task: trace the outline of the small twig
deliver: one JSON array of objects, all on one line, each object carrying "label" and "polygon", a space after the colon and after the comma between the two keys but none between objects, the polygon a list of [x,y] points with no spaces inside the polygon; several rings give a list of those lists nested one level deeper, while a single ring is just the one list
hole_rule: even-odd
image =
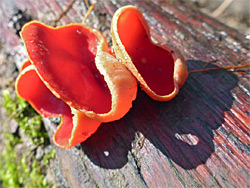
[{"label": "small twig", "polygon": [[232,69],[236,69],[248,67],[250,66],[250,64],[246,64],[248,65],[233,66],[221,67],[213,68],[205,69],[190,71],[189,74],[201,72],[205,72],[209,71],[220,70]]},{"label": "small twig", "polygon": [[[90,7],[88,7],[88,10],[82,21],[82,25],[84,25],[89,15],[93,9],[95,7],[96,3],[93,4]],[[87,6],[88,6],[88,5]]]},{"label": "small twig", "polygon": [[73,0],[66,8],[55,20],[51,23],[52,26],[56,26],[57,22],[59,22],[63,16],[65,16],[67,13],[72,7],[76,0]]},{"label": "small twig", "polygon": [[224,0],[224,1],[217,9],[213,11],[211,15],[213,16],[211,17],[217,17],[223,13],[230,5],[234,0]]}]

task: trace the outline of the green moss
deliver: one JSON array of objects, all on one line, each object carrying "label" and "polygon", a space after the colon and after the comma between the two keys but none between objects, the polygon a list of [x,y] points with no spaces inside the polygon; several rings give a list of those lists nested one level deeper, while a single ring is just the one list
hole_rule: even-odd
[{"label": "green moss", "polygon": [[[0,157],[0,181],[3,188],[13,187],[11,188],[20,187],[52,187],[48,183],[45,178],[45,170],[51,159],[53,159],[55,155],[55,150],[53,149],[43,155],[41,159],[36,159],[35,154],[36,150],[31,150],[27,148],[22,150],[21,155],[17,153],[20,153],[20,149],[18,150],[18,145],[22,144],[23,142],[21,138],[18,134],[4,133],[5,149],[1,152]],[[40,147],[45,148],[45,143],[48,139],[48,135],[43,126],[42,119],[40,115],[36,113],[32,107],[24,100],[19,97],[11,97],[9,90],[4,90],[3,95],[3,105],[6,109],[9,116],[17,121],[19,128],[30,140],[36,147]]]},{"label": "green moss", "polygon": [[20,139],[14,137],[12,134],[6,133],[5,136],[6,140],[5,145],[5,150],[1,152],[0,159],[0,176],[3,188],[4,187],[20,187],[20,185],[18,175],[18,170],[19,166],[17,163],[16,159],[17,157],[17,153],[13,149],[16,144],[20,143]]},{"label": "green moss", "polygon": [[46,138],[48,138],[47,132],[43,129],[42,122],[42,117],[31,107],[27,101],[17,96],[13,98],[8,90],[4,90],[3,92],[3,96],[4,102],[3,100],[3,105],[6,109],[9,116],[14,119],[18,122],[20,128],[25,133],[27,137],[29,137],[34,144],[37,145],[43,144]]}]

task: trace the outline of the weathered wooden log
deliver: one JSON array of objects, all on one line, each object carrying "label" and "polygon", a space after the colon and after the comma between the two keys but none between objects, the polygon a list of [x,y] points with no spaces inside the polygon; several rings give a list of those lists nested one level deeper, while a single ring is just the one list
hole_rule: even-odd
[{"label": "weathered wooden log", "polygon": [[[250,123],[249,116],[250,110],[249,72],[248,68],[243,71],[234,71],[226,70],[191,74],[186,83],[176,98],[169,102],[162,103],[151,100],[144,92],[140,90],[131,110],[125,117],[118,121],[102,124],[98,131],[90,138],[79,146],[66,150],[55,147],[59,165],[69,186],[74,187],[188,187],[248,187],[250,183]],[[118,7],[129,4],[135,5],[142,11],[148,22],[153,39],[157,43],[173,45],[181,51],[187,61],[188,69],[193,70],[205,67],[218,67],[245,64],[250,64],[249,39],[236,31],[180,2],[164,1],[159,0],[149,1],[127,1],[100,1],[88,18],[86,24],[102,31],[111,45],[109,28],[112,16]],[[49,1],[45,0],[35,1],[27,0],[13,1],[5,0],[0,2],[1,8],[1,38],[5,41],[7,50],[11,53],[17,52],[20,46],[20,40],[14,33],[10,33],[7,23],[13,14],[13,8],[23,10],[33,18],[49,24],[63,11],[70,2],[57,0]],[[77,0],[67,14],[56,24],[61,25],[73,22],[80,22],[87,9],[83,2]],[[51,138],[57,126],[49,120],[43,119]]]}]

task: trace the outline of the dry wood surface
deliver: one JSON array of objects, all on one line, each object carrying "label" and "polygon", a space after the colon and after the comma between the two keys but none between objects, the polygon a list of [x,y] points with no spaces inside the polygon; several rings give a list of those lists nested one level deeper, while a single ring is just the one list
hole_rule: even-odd
[{"label": "dry wood surface", "polygon": [[[250,103],[249,68],[238,71],[226,70],[191,74],[177,96],[172,101],[163,103],[152,101],[142,90],[138,91],[138,97],[133,103],[133,107],[125,117],[118,121],[103,124],[93,136],[83,143],[69,150],[65,150],[55,147],[61,170],[67,182],[69,187],[209,187],[250,187]],[[230,28],[180,2],[171,2],[159,0],[131,1],[115,1],[99,1],[87,20],[86,25],[101,30],[111,45],[110,33],[109,29],[112,16],[119,7],[130,4],[138,7],[143,13],[149,24],[153,40],[157,43],[172,45],[180,50],[186,59],[189,71],[209,67],[217,67],[250,64],[249,40],[245,36]],[[26,58],[25,51],[20,39],[16,33],[18,29],[14,16],[19,10],[23,16],[22,21],[33,19],[41,21],[50,25],[72,1],[48,0],[1,0],[0,5],[0,27],[1,45],[8,54],[15,56],[16,64],[20,64]],[[81,0],[76,0],[69,12],[56,25],[63,25],[74,22],[80,23],[87,11],[86,4]],[[57,126],[48,119],[44,119],[46,127],[51,138]],[[90,5],[97,1],[89,1]]]}]

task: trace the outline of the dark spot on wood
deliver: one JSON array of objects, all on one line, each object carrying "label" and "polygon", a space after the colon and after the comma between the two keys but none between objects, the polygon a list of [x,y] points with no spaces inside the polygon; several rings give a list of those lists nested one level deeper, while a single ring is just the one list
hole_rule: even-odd
[{"label": "dark spot on wood", "polygon": [[107,13],[106,12],[102,13],[100,11],[99,16],[102,17],[106,17]]},{"label": "dark spot on wood", "polygon": [[28,22],[32,20],[32,17],[31,16],[27,14],[27,12],[20,9],[15,13],[14,14],[9,20],[8,26],[9,24],[9,26],[15,33],[17,35],[20,37],[19,33],[21,30],[23,26],[24,25]]}]

